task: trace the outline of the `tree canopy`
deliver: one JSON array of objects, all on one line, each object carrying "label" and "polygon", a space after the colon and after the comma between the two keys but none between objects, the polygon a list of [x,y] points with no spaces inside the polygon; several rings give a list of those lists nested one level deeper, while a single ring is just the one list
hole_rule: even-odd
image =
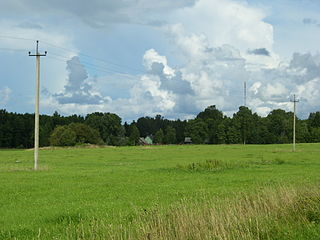
[{"label": "tree canopy", "polygon": [[[262,117],[252,112],[249,108],[242,106],[239,109],[232,117],[225,116],[222,111],[218,110],[215,105],[211,105],[198,114],[194,119],[184,120],[169,120],[160,115],[152,117],[147,116],[139,118],[131,123],[125,123],[122,125],[120,117],[113,113],[105,113],[97,112],[89,114],[85,116],[76,115],[66,116],[61,116],[58,112],[54,112],[52,116],[46,115],[40,115],[40,146],[57,145],[70,145],[86,143],[114,145],[136,145],[139,141],[139,137],[145,137],[149,136],[155,143],[162,144],[170,144],[183,143],[186,136],[191,138],[193,143],[198,144],[239,144],[243,143],[254,144],[288,143],[292,142],[293,121],[293,113],[280,109],[273,109],[266,117]],[[4,109],[0,110],[0,148],[29,148],[33,147],[34,137],[34,114],[27,114],[13,113],[9,112]],[[311,113],[307,119],[296,119],[296,142],[320,142],[320,111]]]}]

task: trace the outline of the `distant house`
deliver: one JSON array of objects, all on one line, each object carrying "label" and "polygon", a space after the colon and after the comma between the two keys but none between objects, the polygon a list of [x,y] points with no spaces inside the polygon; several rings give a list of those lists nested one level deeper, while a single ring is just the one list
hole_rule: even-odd
[{"label": "distant house", "polygon": [[139,140],[139,144],[142,145],[152,145],[153,143],[152,139],[148,136],[146,138],[140,137]]},{"label": "distant house", "polygon": [[148,145],[152,145],[153,144],[153,140],[148,136],[145,138],[145,142],[146,141]]},{"label": "distant house", "polygon": [[184,144],[192,144],[192,140],[191,137],[185,137],[184,142]]}]

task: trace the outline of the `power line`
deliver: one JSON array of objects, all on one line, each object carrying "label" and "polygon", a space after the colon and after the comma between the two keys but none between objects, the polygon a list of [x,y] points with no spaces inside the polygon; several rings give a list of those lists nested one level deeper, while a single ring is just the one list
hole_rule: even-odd
[{"label": "power line", "polygon": [[85,53],[79,52],[63,47],[58,46],[54,44],[44,41],[42,42],[46,44],[49,46],[62,50],[66,52],[72,53],[76,53],[76,55],[77,55],[93,59],[94,60],[101,62],[108,65],[113,65],[117,67],[130,69],[131,70],[138,72],[144,72],[140,69],[137,69],[130,66],[120,64],[113,62],[109,60],[98,58]]},{"label": "power line", "polygon": [[35,39],[25,38],[20,37],[16,37],[10,36],[0,35],[0,38],[11,39],[22,40],[31,41],[35,41]]},{"label": "power line", "polygon": [[13,51],[18,52],[19,51],[24,52],[27,50],[23,49],[19,49],[5,48],[0,48],[0,51]]},{"label": "power line", "polygon": [[127,73],[122,72],[114,70],[113,70],[103,67],[86,62],[85,62],[81,60],[81,63],[77,63],[70,61],[70,59],[69,58],[56,54],[52,53],[50,54],[55,56],[48,56],[48,58],[65,63],[68,61],[68,64],[76,65],[80,66],[84,66],[88,69],[89,69],[100,72],[107,73],[111,74],[109,73],[115,74],[113,73],[122,74],[129,74]]},{"label": "power line", "polygon": [[[144,73],[143,69],[138,69],[133,67],[121,64],[116,63],[109,60],[98,58],[85,53],[80,52],[56,45],[46,41],[41,40],[42,43],[54,48],[57,49],[61,50],[65,52],[70,53],[97,61],[104,64],[113,66],[120,69],[128,69],[133,71],[137,73]],[[26,38],[9,36],[0,35],[0,38],[9,39],[21,40],[28,41],[35,41],[35,39]],[[87,63],[87,65],[91,65],[95,67],[100,67],[105,69],[106,66],[102,67],[91,63]],[[123,74],[124,73],[119,70],[112,70],[115,72]],[[50,54],[54,54],[52,51]]]}]

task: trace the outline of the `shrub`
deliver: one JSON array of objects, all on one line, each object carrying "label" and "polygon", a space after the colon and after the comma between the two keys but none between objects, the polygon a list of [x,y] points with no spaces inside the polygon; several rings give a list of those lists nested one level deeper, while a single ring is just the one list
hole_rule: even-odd
[{"label": "shrub", "polygon": [[87,143],[94,144],[99,144],[103,143],[102,139],[100,137],[98,130],[94,129],[91,127],[85,124],[81,123],[72,123],[68,125],[76,134],[76,143],[79,144]]},{"label": "shrub", "polygon": [[77,144],[82,144],[86,143],[95,144],[103,144],[103,143],[102,139],[101,139],[98,131],[84,124],[80,123],[73,123],[64,126],[60,126],[56,127],[51,135],[50,140],[50,144],[54,146],[73,146]]},{"label": "shrub", "polygon": [[50,137],[50,144],[54,146],[74,146],[76,143],[76,133],[68,126],[57,126],[54,130]]}]

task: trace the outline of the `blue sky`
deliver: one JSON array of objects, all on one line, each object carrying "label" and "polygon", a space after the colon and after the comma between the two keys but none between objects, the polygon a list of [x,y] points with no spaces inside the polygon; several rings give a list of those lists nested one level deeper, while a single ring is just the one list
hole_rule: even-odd
[{"label": "blue sky", "polygon": [[35,79],[35,59],[28,56],[28,51],[34,51],[36,40],[40,40],[40,51],[48,51],[48,56],[41,59],[41,94],[40,113],[51,114],[56,110],[63,115],[76,114],[85,114],[98,111],[115,113],[129,121],[142,116],[160,114],[168,118],[189,119],[209,105],[215,105],[227,115],[234,113],[243,102],[243,82],[247,81],[247,106],[264,117],[274,108],[291,109],[290,97],[295,93],[300,100],[298,107],[298,116],[305,119],[310,112],[320,111],[320,2],[316,0],[246,0],[161,0],[124,0],[60,1],[12,0],[1,3],[0,14],[0,74],[1,78],[0,93],[0,108],[22,113],[34,111]]}]

